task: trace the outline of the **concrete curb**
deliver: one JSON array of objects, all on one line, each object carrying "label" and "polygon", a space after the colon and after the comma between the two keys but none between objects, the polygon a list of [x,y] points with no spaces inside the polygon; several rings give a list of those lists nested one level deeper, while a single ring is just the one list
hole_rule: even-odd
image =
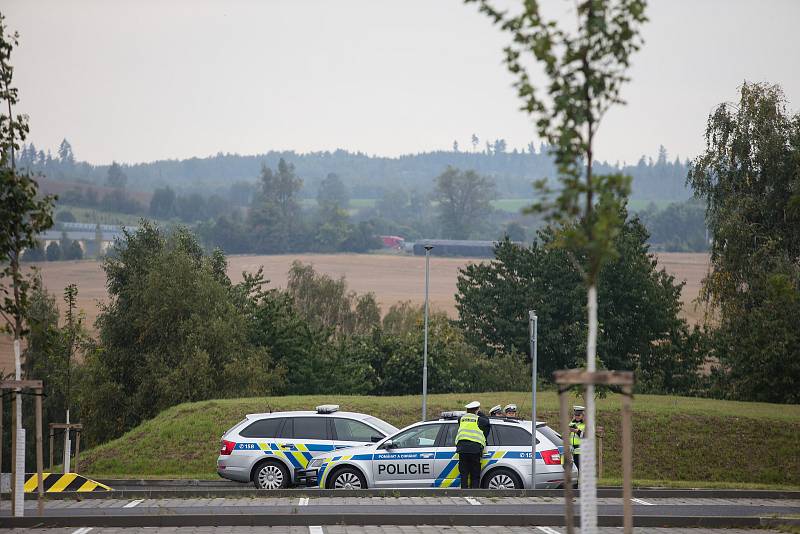
[{"label": "concrete curb", "polygon": [[[299,526],[322,525],[427,525],[470,526],[564,526],[564,515],[532,514],[417,514],[411,515],[389,514],[329,513],[305,513],[301,514],[264,514],[258,515],[240,514],[142,515],[58,516],[13,518],[3,517],[5,528],[58,527],[167,527],[240,526]],[[774,521],[774,518],[712,516],[702,517],[680,516],[634,516],[634,524],[639,527],[690,528],[748,528],[765,526],[765,521]],[[622,526],[623,516],[606,516],[597,517],[599,526]]]},{"label": "concrete curb", "polygon": [[[106,492],[81,493],[71,492],[45,494],[47,499],[157,499],[225,498],[269,497],[286,498],[313,497],[431,497],[454,496],[491,497],[563,497],[563,490],[473,490],[449,489],[394,489],[342,490],[298,489],[272,490],[259,490],[238,484],[234,487],[194,486],[190,485],[181,487],[175,485],[159,487],[155,486],[130,489],[130,487]],[[800,500],[800,491],[742,490],[668,489],[639,489],[633,491],[633,496],[640,498],[682,498]],[[622,490],[615,488],[598,489],[598,498],[622,498]],[[37,499],[37,493],[25,494],[25,499]],[[576,498],[580,496],[580,490],[575,491]]]},{"label": "concrete curb", "polygon": [[148,487],[155,486],[200,487],[218,487],[240,488],[246,485],[244,484],[223,479],[212,480],[196,479],[94,479],[112,487],[117,486],[139,486]]}]

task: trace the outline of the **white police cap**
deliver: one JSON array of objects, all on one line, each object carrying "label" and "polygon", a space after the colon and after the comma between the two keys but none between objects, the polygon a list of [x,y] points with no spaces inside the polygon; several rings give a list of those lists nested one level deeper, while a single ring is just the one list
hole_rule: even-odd
[{"label": "white police cap", "polygon": [[502,410],[502,406],[500,405],[496,405],[490,409],[490,415],[493,414],[500,413]]},{"label": "white police cap", "polygon": [[583,406],[576,405],[572,407],[575,412],[583,412],[585,411],[585,407]]},{"label": "white police cap", "polygon": [[466,409],[472,409],[479,408],[480,406],[480,402],[478,401],[472,401],[465,406]]},{"label": "white police cap", "polygon": [[509,404],[505,406],[504,411],[504,412],[515,411],[516,413],[517,409],[517,405],[515,404]]}]

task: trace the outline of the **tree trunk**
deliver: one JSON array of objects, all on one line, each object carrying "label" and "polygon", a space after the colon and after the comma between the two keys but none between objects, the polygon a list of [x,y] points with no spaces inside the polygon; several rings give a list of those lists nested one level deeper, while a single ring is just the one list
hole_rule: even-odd
[{"label": "tree trunk", "polygon": [[[581,463],[579,472],[581,495],[580,501],[581,511],[581,533],[586,534],[595,534],[597,530],[597,510],[596,493],[597,487],[595,445],[595,404],[594,385],[587,385],[585,395],[585,433],[581,441]],[[597,290],[596,283],[592,282],[588,289],[588,313],[587,372],[596,372],[596,345],[598,325],[597,316]]]}]

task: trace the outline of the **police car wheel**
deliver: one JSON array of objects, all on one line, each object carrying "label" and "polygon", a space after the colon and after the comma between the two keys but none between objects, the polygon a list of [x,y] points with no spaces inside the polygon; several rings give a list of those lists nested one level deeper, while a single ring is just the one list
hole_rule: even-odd
[{"label": "police car wheel", "polygon": [[254,473],[253,480],[255,487],[259,489],[280,489],[288,487],[290,481],[287,469],[282,465],[276,462],[263,462],[257,466]]},{"label": "police car wheel", "polygon": [[366,481],[361,473],[352,468],[342,468],[334,473],[332,479],[332,485],[333,489],[367,489]]},{"label": "police car wheel", "polygon": [[522,484],[518,476],[513,472],[509,470],[500,468],[492,471],[484,478],[482,485],[484,489],[493,489],[497,490],[506,489],[522,489]]}]

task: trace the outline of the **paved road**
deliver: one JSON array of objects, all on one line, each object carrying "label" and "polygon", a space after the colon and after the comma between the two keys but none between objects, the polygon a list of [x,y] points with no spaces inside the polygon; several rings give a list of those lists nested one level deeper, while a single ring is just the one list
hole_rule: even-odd
[{"label": "paved road", "polygon": [[[20,529],[1,530],[1,532],[20,534],[126,534],[130,533],[157,534],[441,534],[561,534],[566,531],[561,527],[515,527],[429,526],[335,526],[257,527],[202,527],[132,528],[86,528]],[[775,530],[701,529],[647,528],[647,534],[780,534]],[[598,534],[622,534],[622,528],[601,527]]]},{"label": "paved road", "polygon": [[[557,525],[563,516],[564,504],[561,497],[466,497],[454,496],[426,497],[374,497],[295,497],[180,499],[117,499],[59,500],[47,502],[44,517],[51,526],[173,526],[206,525],[206,530],[216,525],[295,525],[378,524],[414,526],[418,523],[445,525]],[[800,500],[733,499],[639,498],[634,501],[635,523],[652,526],[755,526],[742,522],[749,518],[760,518],[781,515],[800,515]],[[622,498],[600,498],[598,505],[598,515],[610,518],[606,525],[623,514]],[[26,519],[32,521],[37,517],[35,501],[26,501]],[[0,518],[8,518],[10,514],[9,501],[0,502]],[[717,522],[717,517],[729,518],[724,525]],[[33,521],[18,526],[36,526]]]},{"label": "paved road", "polygon": [[[390,510],[401,510],[405,513],[437,511],[443,513],[499,513],[503,514],[534,513],[558,514],[564,511],[564,499],[560,497],[469,497],[452,496],[431,497],[395,497],[377,496],[373,497],[288,497],[169,499],[119,499],[55,500],[46,502],[46,515],[89,515],[144,514],[156,511],[175,513],[266,513],[329,512],[333,511],[369,513],[385,513]],[[633,504],[636,515],[691,515],[706,516],[721,515],[744,516],[765,516],[771,514],[800,514],[800,500],[772,499],[735,499],[637,498]],[[601,515],[618,515],[622,513],[622,498],[599,498],[598,504]],[[9,500],[0,503],[0,516],[8,516],[10,508]],[[33,499],[25,502],[27,510],[35,511],[37,504]],[[576,511],[580,500],[576,500]]]}]

